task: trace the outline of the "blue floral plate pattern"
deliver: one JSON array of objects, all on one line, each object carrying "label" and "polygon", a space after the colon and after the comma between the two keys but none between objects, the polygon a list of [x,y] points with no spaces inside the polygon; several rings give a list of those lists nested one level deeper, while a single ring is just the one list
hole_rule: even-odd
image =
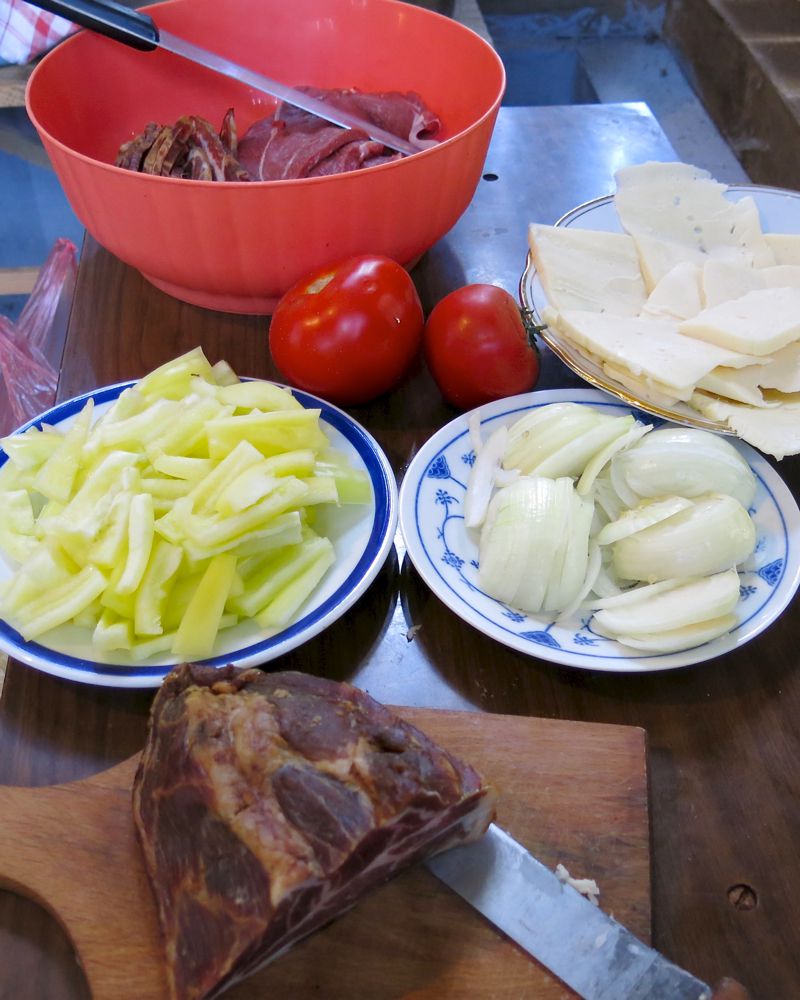
[{"label": "blue floral plate pattern", "polygon": [[[410,559],[425,582],[448,607],[472,626],[515,650],[562,665],[598,671],[623,672],[654,671],[680,667],[715,658],[748,642],[769,626],[790,603],[800,584],[800,510],[785,483],[760,454],[744,443],[728,438],[747,460],[757,478],[758,488],[751,512],[757,529],[757,549],[742,573],[736,626],[730,633],[689,650],[648,656],[593,632],[590,615],[564,624],[522,613],[484,594],[477,584],[478,554],[477,538],[464,527],[463,505],[470,470],[475,458],[469,431],[469,414],[463,414],[441,429],[418,452],[404,477],[400,492],[400,525]],[[531,409],[554,402],[572,401],[621,414],[632,412],[645,423],[662,424],[660,420],[631,408],[603,392],[588,389],[539,391],[506,399],[480,407],[481,433],[484,441],[498,425],[513,423]]]}]

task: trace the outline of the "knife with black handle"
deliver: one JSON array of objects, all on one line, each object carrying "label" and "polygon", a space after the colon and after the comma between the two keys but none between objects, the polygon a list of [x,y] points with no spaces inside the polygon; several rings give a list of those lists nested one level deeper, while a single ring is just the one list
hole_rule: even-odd
[{"label": "knife with black handle", "polygon": [[[110,0],[30,0],[34,5],[135,49],[148,52],[160,47],[221,74],[239,81],[339,126],[363,131],[371,138],[396,151],[409,155],[436,144],[435,140],[420,140],[416,142],[393,134],[369,121],[255,71],[246,68],[159,28],[149,15]],[[224,15],[224,4],[219,8]]]}]

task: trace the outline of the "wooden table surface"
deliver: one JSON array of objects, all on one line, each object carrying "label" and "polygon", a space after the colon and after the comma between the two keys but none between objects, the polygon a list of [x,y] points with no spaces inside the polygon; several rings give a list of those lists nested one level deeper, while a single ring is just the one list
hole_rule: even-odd
[{"label": "wooden table surface", "polygon": [[[349,680],[389,703],[625,724],[644,728],[648,734],[652,834],[653,942],[668,957],[709,982],[731,974],[748,986],[755,1000],[783,1000],[800,995],[800,721],[800,620],[793,604],[767,632],[737,651],[700,666],[631,676],[567,669],[508,649],[465,625],[426,588],[408,562],[400,536],[378,579],[345,617],[282,661],[282,666]],[[491,281],[514,292],[525,260],[527,221],[554,222],[566,209],[613,189],[613,172],[624,164],[675,157],[665,137],[644,104],[502,109],[476,199],[453,231],[424,257],[413,273],[426,309],[450,289],[471,281]],[[213,361],[224,357],[242,374],[276,378],[267,350],[267,319],[214,313],[180,303],[158,291],[88,238],[84,248],[62,364],[59,398],[139,375],[199,343]],[[106,689],[68,682],[10,662],[0,707],[0,783],[38,786],[88,776],[135,753],[143,743],[151,691]],[[57,1000],[87,997],[86,986],[66,938],[55,922],[34,904],[10,893],[0,893],[0,998]],[[350,410],[379,440],[400,479],[417,450],[436,429],[453,417],[421,364],[402,387],[377,402]],[[578,385],[577,379],[545,350],[540,388]],[[794,493],[800,488],[800,462],[789,458],[779,468]]]}]

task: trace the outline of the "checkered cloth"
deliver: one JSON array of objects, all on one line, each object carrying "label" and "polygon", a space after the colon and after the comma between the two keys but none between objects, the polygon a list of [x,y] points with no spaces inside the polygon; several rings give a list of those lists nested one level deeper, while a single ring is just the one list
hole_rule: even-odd
[{"label": "checkered cloth", "polygon": [[0,0],[0,63],[24,64],[35,58],[74,31],[76,27],[73,23],[61,17],[42,10],[22,0]]}]

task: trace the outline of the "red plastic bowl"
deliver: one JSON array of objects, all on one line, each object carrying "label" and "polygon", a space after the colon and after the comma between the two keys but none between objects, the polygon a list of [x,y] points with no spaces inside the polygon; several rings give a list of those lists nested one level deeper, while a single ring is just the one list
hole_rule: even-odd
[{"label": "red plastic bowl", "polygon": [[442,120],[446,139],[439,146],[394,162],[348,174],[309,179],[250,183],[216,183],[141,175],[112,166],[118,147],[152,120],[169,123],[190,112],[220,123],[227,108],[234,107],[240,133],[275,107],[270,97],[160,50],[144,54],[84,30],[62,43],[42,60],[28,83],[27,107],[75,213],[97,241],[167,293],[197,305],[233,312],[269,313],[282,293],[309,271],[343,257],[366,252],[386,254],[409,267],[455,224],[470,202],[479,180],[506,81],[502,62],[489,44],[459,22],[396,0],[171,0],[147,8],[158,26],[290,85],[417,91]]}]

